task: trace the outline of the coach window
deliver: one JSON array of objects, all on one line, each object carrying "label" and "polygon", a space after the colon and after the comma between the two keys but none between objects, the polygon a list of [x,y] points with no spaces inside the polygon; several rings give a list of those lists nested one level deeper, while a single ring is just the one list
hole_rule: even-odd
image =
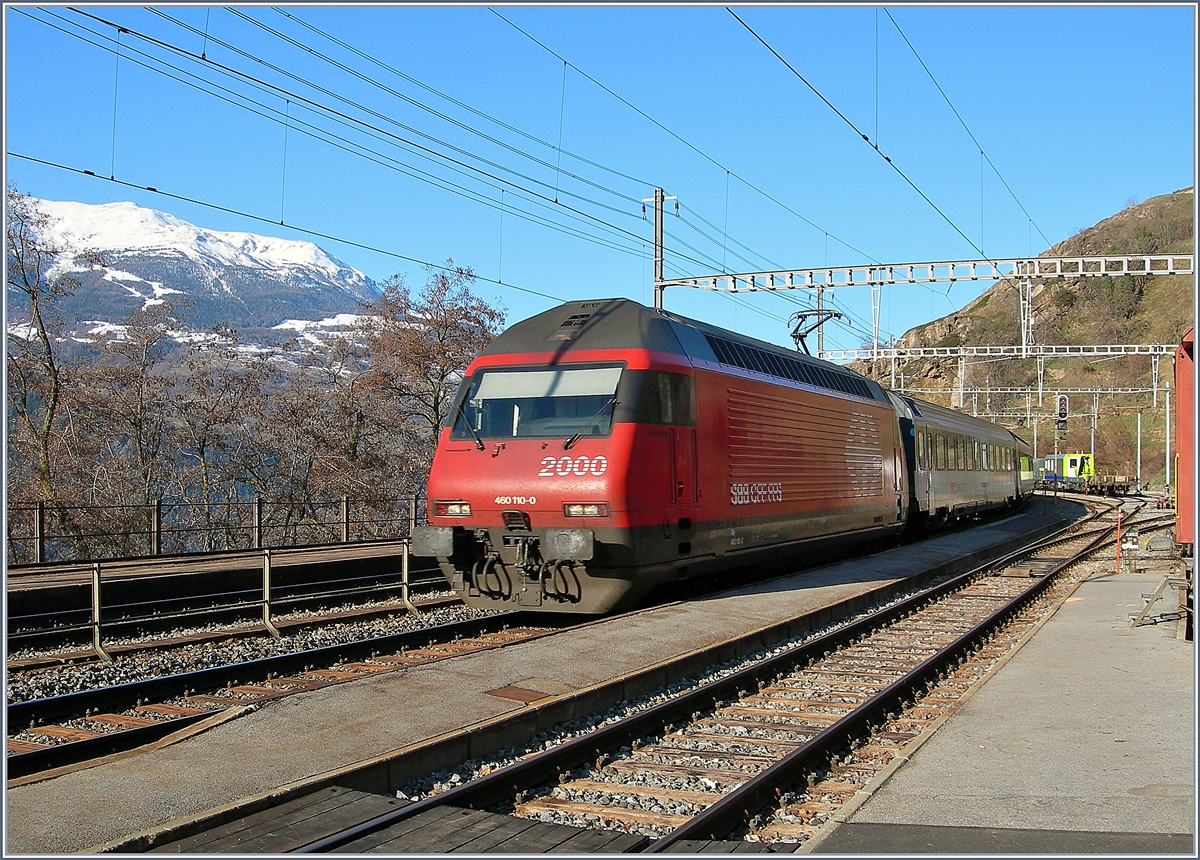
[{"label": "coach window", "polygon": [[935,463],[937,471],[946,469],[946,438],[940,434],[935,435]]},{"label": "coach window", "polygon": [[916,434],[916,441],[918,464],[918,468],[923,470],[927,469],[926,458],[926,435],[924,431],[921,431]]}]

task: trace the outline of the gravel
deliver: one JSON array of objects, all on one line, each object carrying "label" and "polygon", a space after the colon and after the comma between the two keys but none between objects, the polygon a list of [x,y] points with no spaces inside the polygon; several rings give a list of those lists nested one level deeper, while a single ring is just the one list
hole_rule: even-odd
[{"label": "gravel", "polygon": [[[401,609],[393,614],[366,619],[334,623],[287,632],[279,639],[263,634],[195,644],[118,654],[112,664],[91,661],[30,670],[9,670],[7,682],[7,703],[14,703],[125,684],[166,676],[376,638],[488,616],[496,613],[459,605],[438,608],[413,616]],[[155,634],[154,639],[222,631],[228,627],[216,623],[174,630],[167,634]],[[152,638],[143,636],[106,639],[104,644],[109,647],[148,641]],[[305,610],[278,616],[278,620],[315,616],[331,610]],[[8,654],[11,661],[40,655],[32,651]]]}]

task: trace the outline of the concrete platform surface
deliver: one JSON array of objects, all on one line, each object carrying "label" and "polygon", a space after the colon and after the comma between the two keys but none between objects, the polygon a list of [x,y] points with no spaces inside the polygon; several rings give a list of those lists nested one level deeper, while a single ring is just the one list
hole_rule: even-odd
[{"label": "concrete platform surface", "polygon": [[591,624],[571,632],[354,681],[277,700],[171,746],[124,755],[111,761],[24,785],[9,786],[6,792],[5,853],[60,853],[85,851],[128,836],[160,830],[173,822],[325,774],[447,734],[463,736],[463,729],[528,706],[487,692],[506,686],[531,687],[554,694],[581,689],[649,666],[702,645],[716,643],[821,608],[970,552],[1058,523],[1062,515],[1078,516],[1077,506],[1057,513],[1035,502],[1030,511],[930,541],[684,603],[653,608]]},{"label": "concrete platform surface", "polygon": [[842,825],[811,849],[814,853],[864,854],[1059,853],[1180,853],[1195,856],[1195,643],[1177,639],[1175,623],[1130,628],[1130,617],[1142,608],[1141,594],[1153,592],[1160,576],[1141,573],[1096,574],[1084,582],[1035,636],[978,691]]}]

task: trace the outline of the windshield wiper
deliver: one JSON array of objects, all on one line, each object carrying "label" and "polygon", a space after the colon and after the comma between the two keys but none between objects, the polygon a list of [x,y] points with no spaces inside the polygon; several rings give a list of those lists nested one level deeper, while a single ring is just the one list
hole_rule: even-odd
[{"label": "windshield wiper", "polygon": [[614,406],[620,402],[614,397],[603,404],[591,418],[585,423],[581,429],[565,441],[563,447],[565,449],[569,449],[589,430],[591,426],[609,406]]},{"label": "windshield wiper", "polygon": [[472,425],[463,408],[463,402],[459,401],[456,408],[458,414],[466,427],[471,434],[475,441],[477,449],[481,450],[485,450],[485,444]]}]

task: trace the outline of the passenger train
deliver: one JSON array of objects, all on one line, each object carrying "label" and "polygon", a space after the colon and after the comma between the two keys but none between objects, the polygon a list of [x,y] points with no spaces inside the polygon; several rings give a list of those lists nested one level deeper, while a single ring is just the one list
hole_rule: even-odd
[{"label": "passenger train", "polygon": [[658,585],[733,568],[876,541],[909,528],[1016,505],[1034,489],[1029,446],[1005,428],[896,393],[841,367],[707,324],[620,298],[568,303],[511,326],[471,363],[443,428],[428,480],[428,525],[414,532],[414,554],[435,556],[453,587],[470,606],[597,614],[630,605]]}]

